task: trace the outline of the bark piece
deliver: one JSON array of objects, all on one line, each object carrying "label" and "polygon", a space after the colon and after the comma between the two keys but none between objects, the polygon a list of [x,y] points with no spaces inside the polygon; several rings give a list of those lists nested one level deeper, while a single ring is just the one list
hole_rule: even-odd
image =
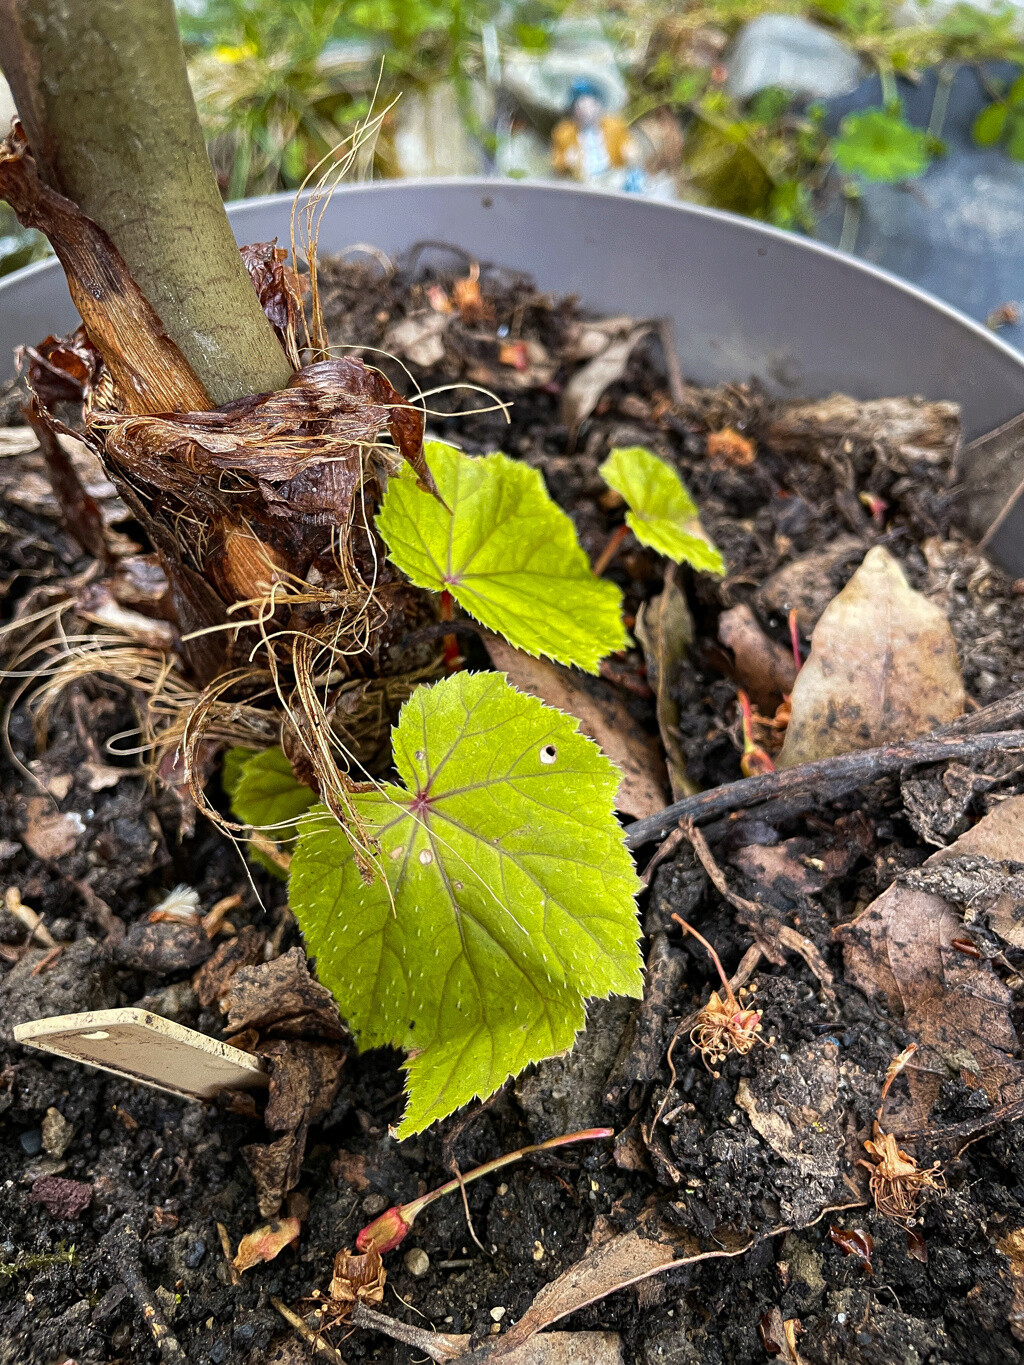
[{"label": "bark piece", "polygon": [[211,407],[211,399],[176,345],[166,334],[158,316],[131,276],[125,263],[107,234],[71,201],[42,182],[23,134],[17,127],[0,147],[0,193],[11,205],[22,224],[42,231],[53,247],[66,274],[73,301],[83,319],[88,337],[100,352],[114,380],[123,409],[128,413],[192,411]]},{"label": "bark piece", "polygon": [[845,588],[829,605],[813,631],[811,652],[792,690],[792,716],[776,766],[783,767],[899,741],[929,732],[963,714],[965,697],[953,636],[944,612],[910,587],[899,565],[882,547],[874,547]]},{"label": "bark piece", "polygon": [[254,1028],[270,1037],[297,1037],[307,1036],[339,1041],[348,1035],[339,1017],[337,1005],[329,991],[311,976],[304,953],[297,946],[271,962],[239,969],[232,980],[228,1009],[228,1027],[233,1032]]}]

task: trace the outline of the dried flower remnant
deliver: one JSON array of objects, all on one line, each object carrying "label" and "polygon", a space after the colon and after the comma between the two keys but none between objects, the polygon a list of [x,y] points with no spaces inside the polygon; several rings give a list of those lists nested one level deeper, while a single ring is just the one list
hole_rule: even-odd
[{"label": "dried flower remnant", "polygon": [[712,1063],[721,1064],[731,1052],[746,1056],[759,1041],[766,1046],[773,1046],[774,1038],[766,1040],[762,1037],[761,1015],[759,1011],[743,1007],[732,990],[716,951],[702,935],[678,915],[673,913],[672,919],[702,944],[711,956],[723,984],[723,997],[713,990],[708,1002],[699,1012],[690,1036],[692,1045],[701,1053],[706,1069],[717,1078],[721,1073],[712,1068]]},{"label": "dried flower remnant", "polygon": [[865,1140],[864,1147],[871,1161],[860,1160],[857,1164],[870,1171],[869,1189],[878,1212],[904,1228],[909,1228],[914,1221],[921,1198],[926,1191],[945,1192],[945,1179],[936,1165],[927,1171],[919,1168],[915,1159],[898,1147],[895,1136],[884,1132],[876,1120],[872,1139]]}]

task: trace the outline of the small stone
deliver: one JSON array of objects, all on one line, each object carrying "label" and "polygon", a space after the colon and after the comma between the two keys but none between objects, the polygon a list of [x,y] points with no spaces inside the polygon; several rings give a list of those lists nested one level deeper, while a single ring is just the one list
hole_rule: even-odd
[{"label": "small stone", "polygon": [[507,1310],[504,1306],[495,1306],[490,1311],[490,1317],[495,1323],[499,1323],[505,1315]]},{"label": "small stone", "polygon": [[419,1277],[425,1275],[430,1267],[430,1259],[428,1255],[422,1248],[415,1247],[409,1249],[404,1256],[404,1263],[407,1270],[412,1276]]},{"label": "small stone", "polygon": [[19,1142],[24,1154],[30,1157],[38,1155],[42,1148],[43,1143],[41,1130],[37,1128],[22,1132],[19,1136]]},{"label": "small stone", "polygon": [[41,1143],[47,1153],[59,1159],[65,1154],[74,1134],[74,1126],[54,1107],[49,1107],[46,1112],[41,1129]]},{"label": "small stone", "polygon": [[369,1217],[373,1217],[378,1215],[384,1211],[388,1206],[388,1200],[383,1194],[373,1193],[368,1195],[363,1199],[361,1207],[363,1212]]},{"label": "small stone", "polygon": [[197,1268],[204,1257],[206,1253],[206,1245],[200,1240],[195,1240],[189,1247],[184,1257],[184,1263],[187,1268],[193,1269]]},{"label": "small stone", "polygon": [[764,14],[750,21],[739,33],[725,61],[728,71],[727,90],[737,100],[746,100],[764,89],[776,87],[805,98],[831,98],[851,92],[859,84],[861,63],[858,56],[827,30],[799,16],[782,14]]},{"label": "small stone", "polygon": [[543,1245],[539,1239],[535,1241],[532,1252],[532,1256],[534,1261],[538,1262],[544,1259],[545,1253]]}]

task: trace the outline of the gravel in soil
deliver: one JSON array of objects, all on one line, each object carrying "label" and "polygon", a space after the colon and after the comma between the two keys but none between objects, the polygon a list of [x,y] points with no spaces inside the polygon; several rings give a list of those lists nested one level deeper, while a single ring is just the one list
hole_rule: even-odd
[{"label": "gravel in soil", "polygon": [[[746,1365],[772,1356],[821,1363],[1019,1361],[1024,1339],[1024,1162],[1020,1123],[980,1125],[993,1100],[967,1069],[943,1076],[931,1126],[977,1125],[977,1140],[919,1147],[921,1166],[943,1162],[947,1191],[929,1196],[910,1232],[872,1210],[860,1166],[888,1066],[910,1039],[899,1017],[846,982],[835,928],[1022,784],[1012,755],[916,771],[797,817],[747,815],[708,834],[731,888],[813,943],[833,975],[831,988],[798,956],[760,964],[753,979],[766,1042],[709,1070],[678,1029],[718,983],[706,951],[676,928],[674,914],[701,929],[733,972],[752,939],[685,841],[658,869],[641,910],[651,979],[646,1004],[598,1003],[573,1057],[543,1064],[493,1098],[400,1145],[388,1133],[402,1105],[399,1056],[348,1054],[331,1108],[309,1131],[300,1182],[281,1212],[302,1219],[300,1241],[235,1282],[222,1249],[264,1222],[242,1148],[268,1136],[259,1119],[225,1104],[194,1104],[12,1045],[13,1025],[41,1015],[135,1003],[219,1037],[226,1019],[196,976],[223,940],[149,915],[179,883],[195,889],[200,912],[237,893],[229,931],[255,930],[275,956],[299,942],[280,886],[204,821],[183,835],[180,803],[138,776],[118,739],[135,723],[126,693],[83,681],[59,702],[42,744],[22,703],[12,707],[0,802],[1,881],[37,912],[59,951],[29,941],[15,902],[0,912],[0,1363],[159,1361],[139,1304],[139,1284],[193,1365],[283,1365],[310,1356],[273,1301],[308,1315],[338,1252],[372,1216],[496,1155],[575,1127],[609,1124],[617,1139],[540,1155],[428,1207],[389,1266],[382,1312],[481,1341],[520,1318],[538,1290],[599,1243],[657,1208],[666,1228],[708,1246],[759,1237],[747,1254],[676,1269],[579,1311],[561,1326],[619,1330],[627,1359],[646,1365]],[[585,363],[589,318],[502,271],[483,270],[476,304],[454,307],[452,260],[420,254],[394,270],[324,262],[324,295],[334,342],[401,353],[380,363],[397,385],[433,391],[430,431],[475,452],[500,448],[538,468],[594,558],[623,517],[597,471],[612,446],[647,445],[679,469],[730,569],[726,580],[686,579],[696,638],[672,685],[688,775],[704,787],[739,778],[741,749],[734,656],[718,641],[721,612],[746,604],[775,644],[786,646],[791,607],[804,637],[871,545],[883,544],[951,621],[970,701],[981,706],[1024,684],[1024,596],[958,532],[956,412],[936,403],[781,405],[745,383],[711,391],[676,384],[658,333],[646,334],[579,428],[566,424],[565,384]],[[41,465],[29,450],[3,484],[2,579],[7,609],[90,568],[38,488]],[[610,659],[593,688],[614,691],[652,735],[658,733],[655,699],[640,650]],[[627,536],[610,572],[623,588],[630,618],[663,588],[663,561]],[[416,1352],[377,1335],[336,1328],[330,1337],[348,1361],[410,1361]],[[1021,1024],[1021,950],[999,944],[994,966],[1013,994],[1012,1021]],[[795,1345],[778,1339],[777,1324],[798,1319]],[[506,418],[481,389],[511,403]]]}]

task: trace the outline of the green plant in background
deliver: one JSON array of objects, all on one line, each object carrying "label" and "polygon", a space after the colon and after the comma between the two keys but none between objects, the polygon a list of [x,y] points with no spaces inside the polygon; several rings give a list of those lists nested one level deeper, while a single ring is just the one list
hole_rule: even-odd
[{"label": "green plant in background", "polygon": [[919,177],[929,166],[938,147],[926,132],[907,124],[898,105],[890,108],[872,108],[847,115],[840,125],[838,134],[831,144],[831,150],[836,166],[841,172],[875,182],[898,182]]},{"label": "green plant in background", "polygon": [[997,93],[992,103],[980,112],[974,121],[972,132],[974,139],[979,146],[986,147],[1001,146],[1009,156],[1018,161],[1024,161],[1024,72],[1008,85],[1003,94]]},{"label": "green plant in background", "polygon": [[44,258],[50,254],[50,248],[41,233],[21,226],[8,206],[0,200],[0,276]]},{"label": "green plant in background", "polygon": [[190,76],[223,194],[229,198],[296,187],[322,158],[344,139],[353,122],[367,111],[372,76],[358,65],[343,81],[324,56],[339,26],[344,7],[340,0],[297,0],[285,7],[262,0],[211,0],[198,14],[181,16],[182,32],[191,53]]},{"label": "green plant in background", "polygon": [[[647,57],[633,73],[631,113],[637,119],[656,107],[672,108],[686,128],[681,184],[684,196],[788,227],[814,228],[816,196],[833,167],[840,173],[851,210],[843,232],[849,246],[861,182],[868,180],[895,182],[920,176],[942,151],[941,133],[952,80],[961,64],[1000,61],[1024,62],[1018,11],[1009,5],[988,13],[963,3],[930,22],[925,3],[922,23],[907,26],[897,0],[708,0],[681,13],[674,6],[626,8],[619,29],[636,46],[646,45]],[[878,106],[848,115],[834,137],[825,133],[824,111],[813,105],[801,112],[785,92],[764,90],[744,107],[729,96],[695,36],[704,31],[732,39],[744,23],[764,13],[797,13],[832,28],[881,77],[882,91]],[[937,88],[927,129],[913,127],[902,113],[895,78],[899,73],[911,77],[926,67],[937,68]],[[1007,91],[996,90],[992,112],[985,110],[975,131],[988,144],[1024,150],[1024,134],[1018,135],[1017,106]]]}]

